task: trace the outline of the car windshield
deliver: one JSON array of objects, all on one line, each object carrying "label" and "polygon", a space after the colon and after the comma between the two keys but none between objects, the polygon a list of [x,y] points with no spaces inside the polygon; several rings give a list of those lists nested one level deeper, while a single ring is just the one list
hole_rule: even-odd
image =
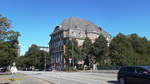
[{"label": "car windshield", "polygon": [[144,67],[146,70],[150,71],[150,66],[144,66]]}]

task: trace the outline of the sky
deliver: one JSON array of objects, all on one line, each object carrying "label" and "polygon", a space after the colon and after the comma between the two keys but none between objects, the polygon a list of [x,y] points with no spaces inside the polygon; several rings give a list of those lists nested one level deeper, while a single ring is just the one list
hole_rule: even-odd
[{"label": "sky", "polygon": [[36,44],[40,46],[48,46],[48,43],[50,39],[50,35],[53,31],[55,27],[56,26],[60,24],[63,20],[68,18],[71,17],[76,17],[84,19],[89,21],[101,27],[107,32],[113,36],[115,36],[120,32],[126,35],[133,33],[137,33],[138,35],[143,37],[144,36],[150,39],[150,0],[1,0],[0,3],[0,14],[9,18],[13,27],[12,29],[21,33],[21,37],[19,37],[19,41],[21,45],[21,54],[23,55],[28,49],[32,44]]}]

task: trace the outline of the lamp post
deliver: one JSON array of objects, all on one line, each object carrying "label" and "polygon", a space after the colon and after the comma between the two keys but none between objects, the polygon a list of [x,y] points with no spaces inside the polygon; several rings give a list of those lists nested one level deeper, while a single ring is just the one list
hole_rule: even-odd
[{"label": "lamp post", "polygon": [[45,61],[44,66],[44,71],[46,71],[46,64],[47,66],[46,61],[46,55],[44,53],[45,57],[44,55],[45,59],[44,63]]},{"label": "lamp post", "polygon": [[71,51],[72,57],[72,59],[73,63],[72,61],[73,65],[72,65],[74,68],[74,61],[73,50],[73,40],[71,41],[72,47],[72,53]]}]

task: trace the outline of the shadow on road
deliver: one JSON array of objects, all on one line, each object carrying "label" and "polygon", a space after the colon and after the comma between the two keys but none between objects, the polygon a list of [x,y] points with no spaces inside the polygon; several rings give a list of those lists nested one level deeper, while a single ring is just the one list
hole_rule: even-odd
[{"label": "shadow on road", "polygon": [[0,83],[1,84],[11,84],[9,83]]},{"label": "shadow on road", "polygon": [[119,82],[117,81],[107,81],[108,83],[113,84],[119,84]]}]

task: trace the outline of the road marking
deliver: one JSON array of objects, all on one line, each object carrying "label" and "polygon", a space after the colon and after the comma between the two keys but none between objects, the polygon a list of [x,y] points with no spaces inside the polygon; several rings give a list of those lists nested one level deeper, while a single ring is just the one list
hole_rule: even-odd
[{"label": "road marking", "polygon": [[6,78],[2,80],[9,80],[13,81],[22,80],[18,78],[11,79],[13,78]]},{"label": "road marking", "polygon": [[17,84],[21,84],[21,82],[17,80],[17,82],[16,80]]},{"label": "road marking", "polygon": [[29,78],[34,78],[31,76],[26,76]]},{"label": "road marking", "polygon": [[[51,83],[49,83],[49,81],[37,77],[33,77],[33,76],[27,76],[28,78],[38,79],[39,81],[45,82],[45,84],[51,84]],[[53,84],[53,83],[52,83]]]}]

